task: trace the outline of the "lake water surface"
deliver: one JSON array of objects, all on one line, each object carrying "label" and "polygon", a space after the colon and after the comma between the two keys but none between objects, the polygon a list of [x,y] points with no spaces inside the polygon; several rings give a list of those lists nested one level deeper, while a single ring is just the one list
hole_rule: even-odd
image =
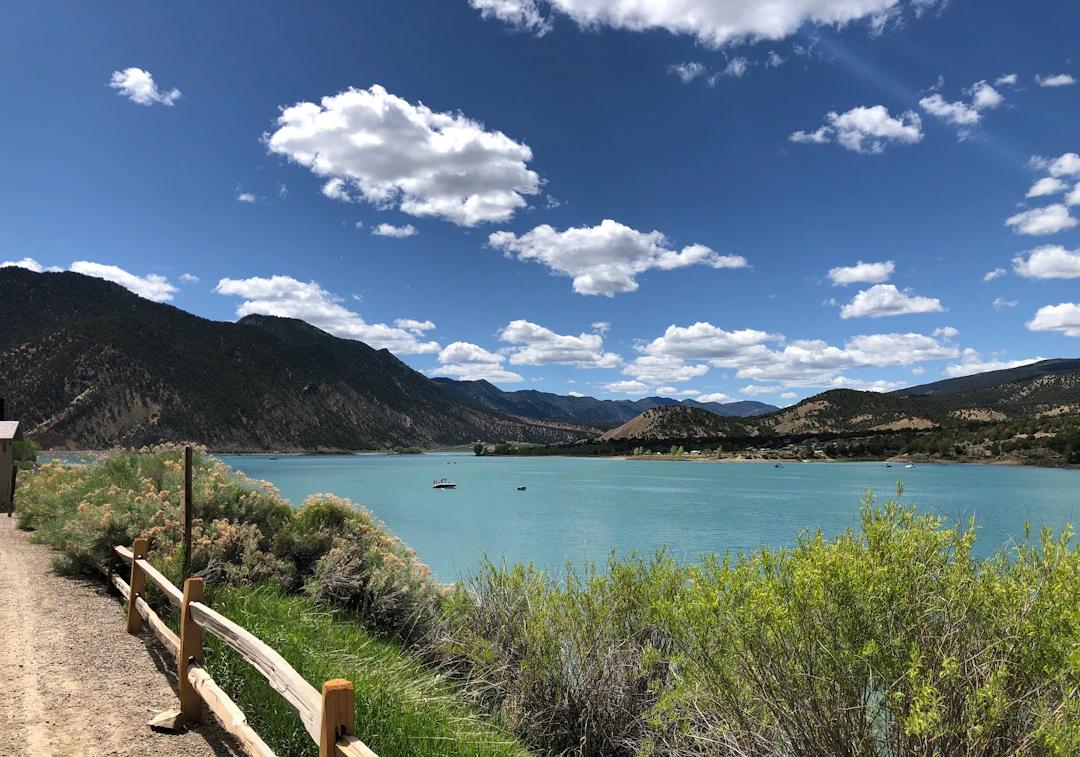
[{"label": "lake water surface", "polygon": [[[898,479],[906,485],[903,500],[957,521],[974,514],[980,527],[980,552],[985,554],[1022,535],[1023,523],[1060,529],[1067,522],[1080,524],[1080,471],[975,465],[922,465],[912,469],[875,463],[789,463],[779,470],[769,464],[648,461],[625,461],[616,459],[477,457],[470,454],[428,454],[424,455],[284,456],[221,456],[225,462],[252,477],[272,481],[295,505],[314,492],[332,492],[368,507],[419,554],[441,580],[451,581],[471,571],[484,555],[559,569],[567,562],[605,561],[610,549],[648,553],[664,546],[681,559],[692,559],[706,552],[790,545],[800,530],[820,528],[829,536],[858,524],[859,507],[867,489],[880,500],[894,498]],[[457,490],[433,490],[431,480],[446,477],[458,483]]]}]

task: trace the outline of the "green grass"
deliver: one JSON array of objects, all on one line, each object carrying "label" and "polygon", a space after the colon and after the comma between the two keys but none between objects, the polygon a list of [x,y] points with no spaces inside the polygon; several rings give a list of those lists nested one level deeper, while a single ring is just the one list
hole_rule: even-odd
[{"label": "green grass", "polygon": [[[323,681],[337,677],[352,680],[356,694],[356,734],[382,757],[446,756],[499,757],[528,754],[506,730],[474,715],[459,689],[403,651],[397,643],[376,638],[342,613],[323,609],[309,598],[284,594],[274,587],[228,588],[214,592],[210,600],[214,608],[250,631],[278,652],[319,690]],[[318,749],[282,697],[241,657],[207,635],[205,667],[247,715],[250,724],[281,757],[317,754]]]}]

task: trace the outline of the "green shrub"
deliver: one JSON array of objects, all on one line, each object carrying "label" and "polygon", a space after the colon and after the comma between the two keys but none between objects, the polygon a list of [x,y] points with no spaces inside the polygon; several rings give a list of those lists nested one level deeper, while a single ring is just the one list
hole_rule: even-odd
[{"label": "green shrub", "polygon": [[986,561],[971,557],[974,529],[947,528],[941,519],[891,504],[877,510],[866,503],[860,529],[828,541],[821,534],[805,535],[793,549],[703,559],[702,563],[681,567],[662,553],[652,560],[612,560],[605,574],[593,569],[556,581],[535,570],[489,565],[448,600],[438,652],[532,741],[561,753],[587,755],[663,754],[668,755],[1076,755],[1080,751],[1080,549],[1070,545],[1070,531],[1055,540],[1048,534]]},{"label": "green shrub", "polygon": [[27,440],[13,442],[13,458],[16,463],[32,463],[36,462],[39,448],[34,442]]}]

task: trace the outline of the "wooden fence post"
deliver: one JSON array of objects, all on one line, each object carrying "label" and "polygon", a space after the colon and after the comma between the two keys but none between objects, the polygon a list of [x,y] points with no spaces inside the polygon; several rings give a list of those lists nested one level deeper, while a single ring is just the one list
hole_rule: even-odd
[{"label": "wooden fence post", "polygon": [[142,618],[137,609],[136,604],[137,599],[143,596],[145,589],[145,572],[136,564],[139,559],[146,559],[148,552],[148,540],[144,538],[136,538],[133,543],[132,550],[129,599],[127,611],[127,633],[136,634],[142,630]]},{"label": "wooden fence post", "polygon": [[193,663],[203,663],[203,629],[191,618],[189,606],[193,602],[201,602],[203,597],[204,581],[201,577],[187,578],[184,583],[183,603],[181,607],[180,644],[180,651],[178,659],[178,679],[181,716],[186,723],[197,723],[201,720],[202,700],[188,678],[188,668]]},{"label": "wooden fence post", "polygon": [[352,682],[342,679],[335,679],[324,682],[322,690],[322,713],[319,752],[319,757],[337,757],[336,741],[343,736],[354,735],[355,729],[355,695]]}]

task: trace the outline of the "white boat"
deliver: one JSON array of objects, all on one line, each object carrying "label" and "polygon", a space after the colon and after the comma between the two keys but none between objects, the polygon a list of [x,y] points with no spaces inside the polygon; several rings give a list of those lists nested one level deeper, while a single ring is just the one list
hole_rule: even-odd
[{"label": "white boat", "polygon": [[905,465],[905,468],[910,469],[914,468],[916,466],[912,463],[909,463]]},{"label": "white boat", "polygon": [[433,489],[452,489],[456,488],[457,484],[452,482],[445,478],[433,481]]}]

